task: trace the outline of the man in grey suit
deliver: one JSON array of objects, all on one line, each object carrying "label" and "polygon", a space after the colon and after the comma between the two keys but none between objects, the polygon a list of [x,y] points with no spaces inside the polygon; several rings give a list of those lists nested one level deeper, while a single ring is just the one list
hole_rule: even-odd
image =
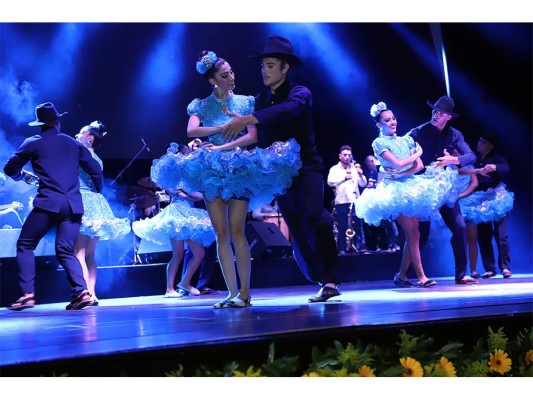
[{"label": "man in grey suit", "polygon": [[[16,181],[21,180],[38,185],[38,191],[33,203],[33,209],[24,223],[17,244],[17,262],[19,274],[19,280],[22,296],[8,308],[12,310],[20,310],[35,306],[35,258],[34,251],[42,238],[54,226],[57,230],[55,244],[56,257],[66,272],[67,278],[72,290],[72,302],[66,306],[67,310],[81,309],[91,304],[91,298],[84,279],[81,266],[74,253],[75,246],[84,209],[79,188],[78,172],[80,167],[90,175],[95,184],[97,191],[101,191],[103,180],[102,170],[86,148],[74,138],[60,132],[60,118],[67,113],[59,114],[52,103],[48,102],[37,106],[35,110],[36,120],[29,123],[30,126],[39,126],[41,130],[40,134],[27,138],[5,164],[4,173]],[[35,175],[22,168],[30,161]]]}]

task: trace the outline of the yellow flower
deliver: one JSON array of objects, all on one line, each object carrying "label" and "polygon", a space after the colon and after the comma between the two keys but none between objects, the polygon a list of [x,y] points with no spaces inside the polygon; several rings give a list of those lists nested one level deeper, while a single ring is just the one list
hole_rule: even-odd
[{"label": "yellow flower", "polygon": [[489,365],[491,370],[499,373],[503,375],[509,371],[510,371],[512,363],[511,359],[509,359],[507,353],[500,349],[490,354],[490,360]]},{"label": "yellow flower", "polygon": [[238,370],[235,370],[232,374],[236,377],[261,377],[261,368],[260,368],[256,371],[255,372],[254,367],[253,365],[249,367],[245,373]]},{"label": "yellow flower", "polygon": [[533,350],[530,350],[526,353],[525,357],[525,361],[527,366],[529,366],[532,362],[533,364]]},{"label": "yellow flower", "polygon": [[440,357],[442,358],[438,361],[438,365],[446,374],[446,376],[451,377],[456,377],[456,371],[452,362],[451,362],[444,357]]},{"label": "yellow flower", "polygon": [[359,370],[358,373],[360,377],[375,377],[374,370],[373,370],[369,367],[367,365],[363,365]]},{"label": "yellow flower", "polygon": [[402,358],[401,357],[400,362],[405,371],[403,375],[405,377],[422,377],[423,375],[423,369],[421,365],[417,360],[410,357],[406,357],[408,358]]},{"label": "yellow flower", "polygon": [[308,374],[304,374],[303,377],[320,377],[320,375],[315,372],[311,372]]}]

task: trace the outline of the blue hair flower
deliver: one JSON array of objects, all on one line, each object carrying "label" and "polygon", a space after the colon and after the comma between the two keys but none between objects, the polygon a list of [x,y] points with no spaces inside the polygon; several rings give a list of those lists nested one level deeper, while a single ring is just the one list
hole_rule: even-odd
[{"label": "blue hair flower", "polygon": [[176,154],[178,151],[178,144],[176,142],[172,142],[168,145],[171,146],[166,150],[167,154]]},{"label": "blue hair flower", "polygon": [[217,56],[214,52],[210,51],[205,55],[200,59],[200,60],[196,62],[196,69],[199,73],[203,75],[204,74],[212,67],[217,60]]}]

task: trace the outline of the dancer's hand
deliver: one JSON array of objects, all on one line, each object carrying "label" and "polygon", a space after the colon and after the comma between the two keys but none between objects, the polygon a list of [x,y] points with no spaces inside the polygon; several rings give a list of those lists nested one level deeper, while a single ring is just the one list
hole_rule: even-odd
[{"label": "dancer's hand", "polygon": [[449,153],[445,148],[444,150],[444,156],[437,158],[437,167],[444,167],[448,165],[453,164],[458,165],[459,161],[458,157],[453,156],[449,154]]},{"label": "dancer's hand", "polygon": [[217,151],[220,150],[220,146],[214,145],[214,144],[210,142],[206,142],[202,147],[206,148],[213,151]]},{"label": "dancer's hand", "polygon": [[246,122],[244,121],[244,117],[236,113],[230,111],[226,111],[227,114],[234,118],[228,123],[226,125],[222,130],[223,136],[225,142],[230,142],[236,139],[238,135],[242,132],[246,125]]}]

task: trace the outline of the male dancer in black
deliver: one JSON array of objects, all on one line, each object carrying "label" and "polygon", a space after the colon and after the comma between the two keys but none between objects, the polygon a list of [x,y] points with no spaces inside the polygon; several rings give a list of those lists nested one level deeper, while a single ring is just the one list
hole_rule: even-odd
[{"label": "male dancer in black", "polygon": [[338,258],[333,232],[333,219],[323,206],[324,179],[322,158],[318,152],[316,147],[312,113],[312,94],[308,88],[288,82],[288,73],[291,67],[302,62],[293,52],[293,47],[290,41],[280,36],[272,36],[267,40],[263,53],[255,58],[261,59],[261,71],[265,89],[256,96],[255,103],[256,111],[250,115],[234,117],[224,130],[228,138],[232,138],[246,126],[252,124],[258,124],[259,139],[258,146],[266,147],[276,141],[284,141],[294,138],[301,147],[302,168],[285,195],[278,197],[278,204],[292,236],[293,250],[296,261],[307,279],[322,286],[317,294],[310,298],[308,302],[322,302],[339,295]]},{"label": "male dancer in black", "polygon": [[[452,118],[456,118],[460,115],[454,112],[454,99],[443,95],[434,105],[427,100],[427,104],[433,109],[431,121],[413,129],[408,133],[423,149],[422,161],[424,165],[428,165],[435,161],[442,167],[452,164],[460,166],[472,165],[476,161],[476,156],[464,139],[463,134],[458,130],[452,127],[448,123]],[[467,261],[466,226],[457,200],[453,207],[443,206],[439,211],[446,225],[452,233],[451,243],[455,261],[455,284],[477,284],[478,281],[466,277]],[[419,225],[420,235],[420,248],[426,244],[430,233],[430,221],[421,221]],[[459,156],[452,156],[454,150],[458,150]]]},{"label": "male dancer in black", "polygon": [[[35,110],[36,121],[30,122],[29,126],[39,126],[41,130],[40,134],[27,138],[7,162],[4,168],[5,174],[15,180],[24,180],[29,183],[33,179],[38,182],[38,192],[33,202],[33,208],[23,225],[17,244],[17,262],[19,274],[19,284],[23,295],[8,308],[12,310],[20,310],[35,306],[35,258],[34,251],[42,238],[54,225],[57,230],[55,243],[56,257],[66,272],[67,278],[72,290],[72,302],[66,306],[67,310],[81,309],[92,303],[83,275],[81,266],[74,252],[75,245],[79,232],[84,209],[79,188],[79,166],[91,176],[97,190],[101,190],[103,179],[102,169],[84,145],[73,138],[60,132],[60,118],[67,112],[59,114],[52,103],[48,102],[38,105]],[[36,176],[22,169],[30,161]]]}]

